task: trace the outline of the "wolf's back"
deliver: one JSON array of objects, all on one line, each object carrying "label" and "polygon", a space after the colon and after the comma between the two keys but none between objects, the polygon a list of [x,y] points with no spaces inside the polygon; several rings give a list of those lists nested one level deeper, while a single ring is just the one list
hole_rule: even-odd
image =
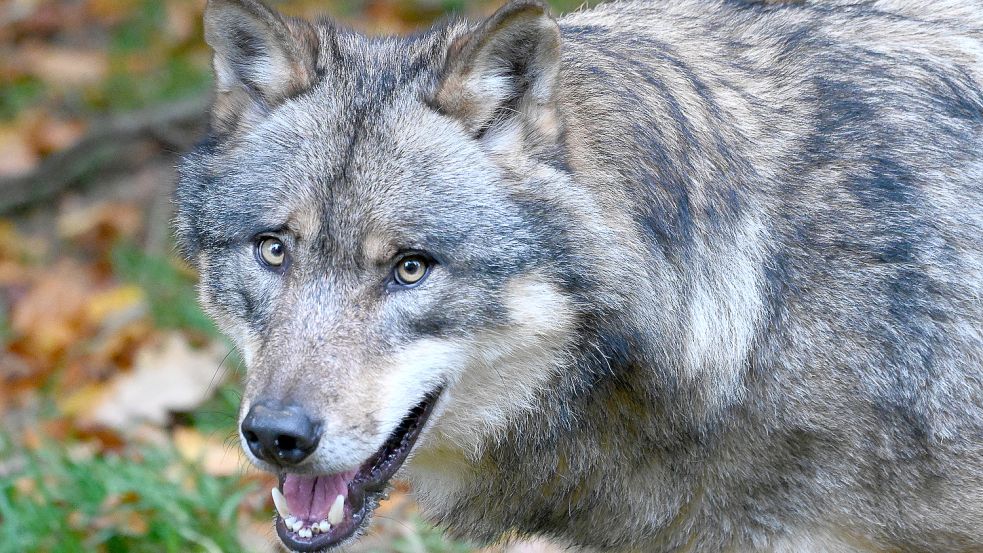
[{"label": "wolf's back", "polygon": [[[621,384],[598,383],[589,369],[568,378],[567,391],[588,390],[563,417],[592,422],[571,437],[585,471],[601,465],[618,479],[588,503],[603,514],[567,512],[584,523],[582,543],[594,543],[590,520],[618,520],[607,544],[633,544],[638,526],[656,525],[644,547],[716,549],[751,538],[735,536],[733,527],[775,530],[777,549],[823,551],[869,537],[905,551],[971,551],[983,547],[983,188],[983,4],[976,2],[755,3],[687,2],[611,3],[561,19],[564,43],[559,105],[566,125],[565,158],[577,184],[595,203],[591,210],[572,208],[577,225],[617,240],[596,245],[597,255],[611,262],[595,296],[616,307],[611,318],[598,317],[592,341],[605,363],[583,365],[617,374]],[[630,424],[637,448],[661,459],[659,463],[625,452],[612,464],[595,436],[619,432],[605,424]],[[650,413],[629,422],[610,418],[609,402],[630,397]],[[526,422],[536,439],[560,440],[557,420]],[[528,448],[519,464],[545,463]]]}]

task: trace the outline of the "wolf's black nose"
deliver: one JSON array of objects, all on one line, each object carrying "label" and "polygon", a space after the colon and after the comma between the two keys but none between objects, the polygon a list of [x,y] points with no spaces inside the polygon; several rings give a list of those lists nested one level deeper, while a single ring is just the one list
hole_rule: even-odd
[{"label": "wolf's black nose", "polygon": [[252,453],[257,457],[272,464],[284,466],[299,464],[315,450],[320,437],[320,429],[312,422],[303,409],[297,406],[285,406],[269,403],[258,403],[252,406],[241,424],[241,430]]}]

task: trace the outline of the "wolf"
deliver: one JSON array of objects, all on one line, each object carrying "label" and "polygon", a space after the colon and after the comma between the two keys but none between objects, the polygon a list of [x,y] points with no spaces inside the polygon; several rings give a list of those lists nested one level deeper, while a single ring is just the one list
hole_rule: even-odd
[{"label": "wolf", "polygon": [[327,20],[315,22],[283,16],[256,0],[208,0],[204,34],[214,53],[216,91],[208,135],[180,164],[175,232],[182,252],[200,273],[200,302],[242,353],[246,366],[238,433],[251,462],[280,477],[273,494],[277,535],[290,551],[322,551],[353,543],[397,475],[409,479],[426,516],[452,533],[485,544],[538,535],[582,551],[738,553],[963,553],[983,551],[983,7],[978,0],[874,0],[770,2],[727,0],[621,0],[555,18],[536,0],[514,0],[481,22],[453,17],[411,37],[368,37]]}]

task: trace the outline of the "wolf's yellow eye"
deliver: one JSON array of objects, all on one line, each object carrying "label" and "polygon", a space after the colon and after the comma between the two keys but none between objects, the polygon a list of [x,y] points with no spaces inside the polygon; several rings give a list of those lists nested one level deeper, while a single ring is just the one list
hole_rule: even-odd
[{"label": "wolf's yellow eye", "polygon": [[286,248],[282,241],[273,237],[267,237],[260,240],[258,247],[258,251],[262,262],[271,267],[279,267],[283,265],[286,257]]},{"label": "wolf's yellow eye", "polygon": [[410,286],[418,283],[426,276],[428,268],[428,263],[424,258],[417,256],[413,256],[402,259],[396,267],[394,276],[397,283],[404,286]]}]

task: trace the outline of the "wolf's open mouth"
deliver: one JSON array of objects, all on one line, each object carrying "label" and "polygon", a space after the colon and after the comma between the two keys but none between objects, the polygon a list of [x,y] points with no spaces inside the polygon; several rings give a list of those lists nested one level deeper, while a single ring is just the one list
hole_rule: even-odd
[{"label": "wolf's open mouth", "polygon": [[308,476],[296,474],[281,475],[279,489],[274,489],[273,494],[277,513],[275,525],[279,537],[289,549],[302,553],[326,550],[353,536],[365,522],[385,491],[389,481],[406,459],[431,413],[442,390],[438,389],[430,394],[409,412],[379,450],[357,470],[341,473]]}]

